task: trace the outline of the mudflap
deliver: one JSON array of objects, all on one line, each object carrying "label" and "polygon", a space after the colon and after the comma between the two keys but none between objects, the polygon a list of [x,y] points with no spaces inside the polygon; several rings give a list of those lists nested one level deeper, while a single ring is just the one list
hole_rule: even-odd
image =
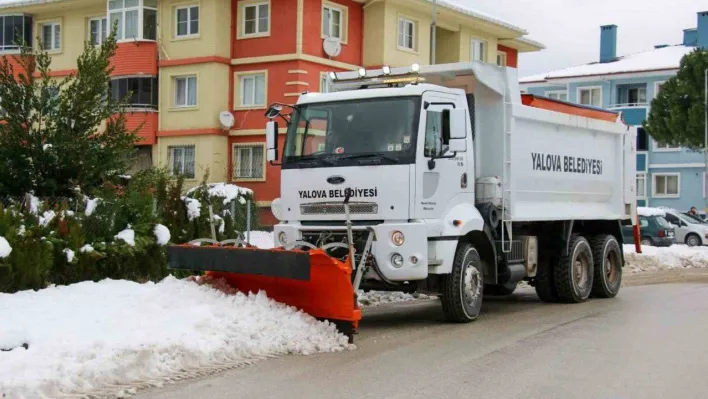
[{"label": "mudflap", "polygon": [[297,308],[319,320],[326,320],[333,323],[342,334],[346,335],[351,344],[362,316],[352,284],[352,267],[349,258],[346,262],[330,257],[323,249],[314,249],[309,251],[276,249],[268,250],[252,248],[224,247],[202,247],[182,245],[167,247],[169,268],[207,271],[206,274],[214,278],[221,278],[238,290],[245,293],[256,293],[264,290],[266,295],[276,301]]}]

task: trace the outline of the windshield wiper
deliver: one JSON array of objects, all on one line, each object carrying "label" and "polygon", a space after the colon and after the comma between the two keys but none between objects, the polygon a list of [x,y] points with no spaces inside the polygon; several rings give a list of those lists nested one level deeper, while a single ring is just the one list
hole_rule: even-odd
[{"label": "windshield wiper", "polygon": [[370,159],[374,158],[380,160],[384,159],[391,162],[399,162],[399,159],[390,155],[384,154],[354,154],[352,155],[347,155],[339,157],[340,160],[346,160],[359,159],[361,160],[366,159]]},{"label": "windshield wiper", "polygon": [[321,157],[309,155],[307,156],[301,156],[294,160],[295,163],[305,162],[314,164],[315,163],[320,162],[330,166],[332,166],[335,164],[331,160]]}]

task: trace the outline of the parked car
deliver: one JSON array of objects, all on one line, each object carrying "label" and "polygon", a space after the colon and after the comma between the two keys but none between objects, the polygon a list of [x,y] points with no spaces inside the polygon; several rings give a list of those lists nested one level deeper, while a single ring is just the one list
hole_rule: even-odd
[{"label": "parked car", "polygon": [[708,224],[708,220],[706,216],[706,214],[700,213],[693,215],[688,212],[683,212],[685,215],[697,220],[697,221]]},{"label": "parked car", "polygon": [[[638,207],[640,232],[641,239],[640,241],[642,246],[656,246],[667,247],[673,245],[676,241],[674,228],[671,225],[665,218],[665,212],[657,208]],[[633,227],[631,226],[623,226],[622,230],[623,236],[623,242],[627,244],[634,244]]]},{"label": "parked car", "polygon": [[665,213],[665,218],[674,228],[676,236],[676,242],[684,243],[690,246],[697,246],[708,245],[708,224],[696,218],[687,215],[674,209],[666,208],[661,208]]}]

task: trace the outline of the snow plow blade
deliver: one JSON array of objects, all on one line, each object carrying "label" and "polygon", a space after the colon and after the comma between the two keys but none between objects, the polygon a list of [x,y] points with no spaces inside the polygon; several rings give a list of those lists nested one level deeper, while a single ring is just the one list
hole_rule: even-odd
[{"label": "snow plow blade", "polygon": [[352,285],[352,267],[350,261],[343,262],[331,257],[323,249],[314,249],[309,251],[277,249],[267,250],[263,249],[214,246],[193,246],[188,244],[167,247],[168,268],[205,271],[212,278],[222,278],[236,289],[244,293],[264,291],[268,297],[287,305],[295,307],[320,320],[326,320],[335,324],[340,332],[348,336],[351,343],[362,315]]}]

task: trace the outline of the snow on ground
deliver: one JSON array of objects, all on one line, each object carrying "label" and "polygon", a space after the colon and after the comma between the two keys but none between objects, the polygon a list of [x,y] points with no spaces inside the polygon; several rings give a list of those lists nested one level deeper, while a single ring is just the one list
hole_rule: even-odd
[{"label": "snow on ground", "polygon": [[169,277],[161,282],[142,284],[125,281],[107,280],[52,287],[38,291],[26,291],[13,294],[0,294],[0,312],[3,326],[0,330],[0,348],[13,350],[0,352],[0,392],[9,398],[24,397],[59,397],[65,394],[108,396],[135,392],[137,387],[160,386],[166,382],[245,365],[259,359],[288,354],[307,354],[342,351],[353,347],[348,345],[346,337],[338,333],[333,325],[317,321],[313,318],[269,299],[264,295],[248,295],[226,292],[209,285]]},{"label": "snow on ground", "polygon": [[637,254],[634,245],[624,245],[624,250],[626,262],[626,268],[633,273],[662,270],[686,268],[708,268],[708,247],[689,247],[686,245],[676,244],[669,247],[642,246],[642,254]]}]

